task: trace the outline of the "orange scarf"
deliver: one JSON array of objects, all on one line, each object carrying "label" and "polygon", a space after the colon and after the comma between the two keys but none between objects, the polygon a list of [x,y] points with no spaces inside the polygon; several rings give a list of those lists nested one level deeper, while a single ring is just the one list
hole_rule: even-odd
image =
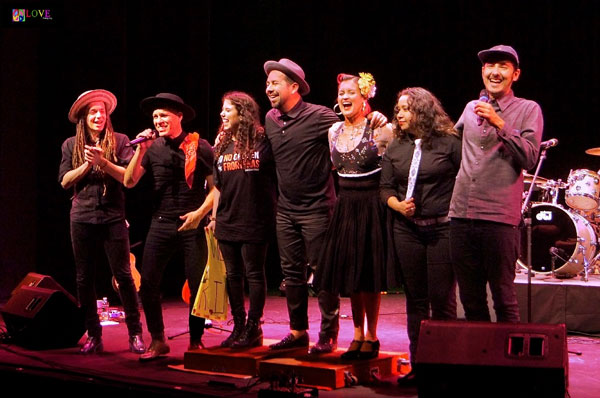
[{"label": "orange scarf", "polygon": [[196,161],[197,151],[199,139],[199,134],[195,132],[194,133],[190,133],[185,137],[184,141],[180,144],[179,148],[182,149],[185,155],[185,178],[187,183],[190,188],[192,188],[193,181],[194,177],[194,172],[196,165]]}]

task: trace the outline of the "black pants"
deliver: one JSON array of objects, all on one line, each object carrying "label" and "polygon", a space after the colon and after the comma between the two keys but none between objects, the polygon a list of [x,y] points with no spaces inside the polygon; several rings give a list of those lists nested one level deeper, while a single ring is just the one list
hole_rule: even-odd
[{"label": "black pants", "polygon": [[169,219],[162,217],[155,217],[152,221],[146,240],[143,257],[142,280],[140,292],[148,329],[154,339],[162,338],[164,334],[164,325],[160,297],[160,287],[163,273],[172,255],[179,250],[183,250],[184,258],[185,275],[188,281],[191,295],[190,305],[189,322],[190,340],[198,340],[203,336],[205,319],[191,315],[191,311],[201,280],[206,263],[208,254],[204,232],[202,228],[179,232],[177,230],[183,222],[178,219]]},{"label": "black pants", "polygon": [[421,227],[404,220],[395,220],[393,230],[394,243],[399,261],[406,298],[407,318],[407,330],[410,343],[409,350],[414,363],[421,321],[425,319],[446,320],[456,319],[456,283],[450,257],[449,242],[449,223]]},{"label": "black pants", "polygon": [[[308,301],[307,266],[316,271],[318,258],[331,215],[330,210],[305,214],[298,214],[279,211],[277,215],[277,234],[282,270],[285,279],[287,303],[291,330],[308,330]],[[339,330],[339,295],[334,295],[321,289],[318,294],[318,298],[321,315],[320,336],[326,337],[337,338]]]},{"label": "black pants", "polygon": [[129,235],[125,220],[107,224],[96,224],[71,222],[71,236],[76,268],[76,282],[79,301],[85,317],[85,325],[90,337],[99,337],[103,334],[97,312],[95,282],[97,262],[105,253],[112,273],[119,285],[119,292],[126,316],[126,322],[128,329],[129,335],[142,334],[142,329],[136,291],[130,269],[130,258]]},{"label": "black pants", "polygon": [[518,258],[520,246],[520,232],[518,227],[489,221],[452,218],[450,233],[451,251],[458,283],[461,302],[464,307],[467,320],[478,321],[490,321],[490,315],[488,310],[486,285],[489,283],[498,322],[519,322],[520,318],[514,283],[516,262]]},{"label": "black pants", "polygon": [[237,319],[246,319],[246,313],[244,303],[244,277],[248,279],[249,295],[249,305],[248,318],[258,320],[262,317],[265,304],[266,292],[265,262],[266,258],[268,243],[252,243],[225,241],[220,240],[219,245],[227,271],[227,288],[232,316]]}]

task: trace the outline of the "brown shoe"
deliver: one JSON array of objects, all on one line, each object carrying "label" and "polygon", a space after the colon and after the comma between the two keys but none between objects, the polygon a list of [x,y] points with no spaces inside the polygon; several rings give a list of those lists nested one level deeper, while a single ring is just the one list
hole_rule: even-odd
[{"label": "brown shoe", "polygon": [[139,357],[139,361],[150,361],[158,358],[164,356],[170,352],[170,348],[164,341],[158,340],[153,339],[147,351]]}]

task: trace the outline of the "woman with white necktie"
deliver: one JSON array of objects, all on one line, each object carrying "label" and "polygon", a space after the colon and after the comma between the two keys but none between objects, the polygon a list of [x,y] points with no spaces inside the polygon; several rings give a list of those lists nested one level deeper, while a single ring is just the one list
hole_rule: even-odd
[{"label": "woman with white necktie", "polygon": [[[456,319],[455,279],[449,252],[449,224],[448,211],[455,178],[460,166],[461,156],[461,142],[451,120],[436,97],[427,90],[418,87],[404,89],[399,93],[393,123],[396,139],[389,145],[383,158],[380,191],[381,198],[393,211],[394,216],[392,232],[394,245],[398,260],[403,287],[406,295],[407,326],[410,345],[411,363],[414,363],[420,324],[422,319]],[[413,371],[398,381],[402,384],[415,384],[417,375]]]}]

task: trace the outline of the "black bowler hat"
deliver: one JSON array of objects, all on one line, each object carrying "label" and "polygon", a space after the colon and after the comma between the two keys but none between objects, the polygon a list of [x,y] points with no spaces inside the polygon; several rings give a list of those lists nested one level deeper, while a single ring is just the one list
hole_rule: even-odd
[{"label": "black bowler hat", "polygon": [[173,109],[182,113],[183,115],[182,121],[185,122],[189,121],[195,118],[195,112],[193,108],[186,104],[184,102],[179,96],[171,93],[158,93],[157,96],[144,98],[140,103],[141,109],[147,114],[151,116],[154,110],[164,108]]}]

